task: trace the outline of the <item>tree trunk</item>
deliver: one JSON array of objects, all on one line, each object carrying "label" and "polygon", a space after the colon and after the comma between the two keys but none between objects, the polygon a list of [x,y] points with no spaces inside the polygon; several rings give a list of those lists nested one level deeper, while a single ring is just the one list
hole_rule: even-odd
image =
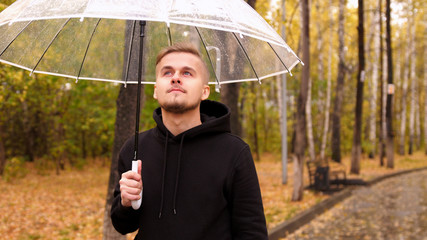
[{"label": "tree trunk", "polygon": [[[320,157],[322,160],[325,159],[325,152],[327,140],[329,129],[330,106],[331,100],[331,90],[332,68],[332,49],[333,45],[332,41],[333,37],[333,18],[332,11],[329,11],[329,21],[330,19],[329,28],[329,43],[328,64],[327,89],[324,113],[325,114],[322,138],[321,148],[320,153]],[[333,4],[332,0],[329,1],[329,6],[332,6]]]},{"label": "tree trunk", "polygon": [[309,16],[310,16],[308,0],[301,0],[302,30],[302,49],[303,55],[302,60],[305,64],[302,72],[302,77],[300,87],[300,92],[298,97],[298,101],[296,117],[297,118],[296,125],[296,131],[295,150],[296,160],[294,160],[294,185],[292,197],[292,201],[298,201],[302,200],[303,196],[303,174],[304,158],[304,154],[306,147],[306,111],[305,111],[307,102],[310,71],[310,50],[309,27]]},{"label": "tree trunk", "polygon": [[[242,128],[238,105],[239,99],[240,88],[241,84],[239,83],[232,84],[226,84],[221,86],[221,102],[230,108],[231,116],[230,122],[231,132],[239,136],[242,136]],[[241,69],[241,67],[233,67],[231,66],[244,63],[240,62],[236,62],[232,63],[231,61],[224,65],[226,69],[222,70],[230,74],[234,74],[232,73],[239,74],[234,71],[237,69]],[[241,52],[236,50],[239,48],[237,42],[230,42],[227,44],[230,49],[236,49],[235,54],[239,54]],[[248,4],[255,9],[256,0],[247,0]],[[229,61],[229,57],[224,60]],[[240,57],[236,57],[236,59],[241,59]],[[232,50],[228,52],[233,52]]]},{"label": "tree trunk", "polygon": [[332,142],[331,140],[332,160],[337,162],[341,162],[341,148],[340,150],[341,141],[340,143],[341,137],[341,124],[342,104],[343,100],[345,75],[345,57],[344,34],[345,8],[346,0],[339,0],[339,9],[338,32],[339,45],[338,52],[339,57],[338,70],[338,74],[337,78],[336,91],[334,103],[334,107],[332,115]]},{"label": "tree trunk", "polygon": [[251,109],[252,107],[252,114],[251,114],[253,118],[252,121],[253,136],[254,150],[255,154],[256,152],[255,161],[260,161],[260,150],[258,138],[258,126],[257,107],[257,92],[255,88],[256,86],[254,85],[259,83],[251,82],[251,90],[255,96],[252,102]]},{"label": "tree trunk", "polygon": [[[231,132],[239,136],[242,136],[242,129],[239,111],[239,105],[238,107],[240,89],[241,83],[234,83],[232,84],[227,84],[221,85],[221,102],[228,106],[230,110],[231,114],[230,122]],[[227,72],[229,76],[238,75],[237,69],[242,69],[243,62],[239,61],[234,61],[229,57],[224,59],[226,62],[222,71]],[[228,43],[224,33],[222,36],[224,42],[227,42],[227,47],[229,48],[229,52],[236,55],[243,54],[238,49],[240,48],[237,41],[228,41]],[[241,59],[242,56],[238,56],[234,59]]]},{"label": "tree trunk", "polygon": [[[416,105],[415,118],[415,143],[416,151],[420,150],[421,146],[421,131],[420,120],[421,122],[420,115],[420,95],[417,95]],[[419,94],[420,94],[418,90],[417,92]]]},{"label": "tree trunk", "polygon": [[382,4],[382,0],[379,0],[379,4],[378,2],[379,8],[379,20],[380,30],[379,34],[380,42],[380,66],[378,79],[381,84],[380,97],[380,113],[379,111],[380,119],[380,138],[379,148],[380,162],[380,166],[384,166],[385,146],[386,133],[385,114],[385,102],[386,104],[384,89],[385,91],[385,87],[384,80],[385,82],[383,71],[384,73],[384,65],[385,63],[384,58],[383,35]]},{"label": "tree trunk", "polygon": [[[317,59],[317,75],[318,75],[317,79],[321,84],[323,87],[323,81],[325,81],[324,70],[324,57],[323,50],[325,46],[324,45],[324,29],[322,29],[322,26],[321,21],[316,21],[317,36],[316,39],[317,40],[316,47],[318,56]],[[323,114],[324,110],[325,102],[321,100],[325,99],[324,94],[324,88],[319,86],[318,91],[318,96],[319,101],[317,101],[318,112],[322,112]],[[316,1],[315,4],[317,14],[322,15],[323,13],[323,9],[320,5],[320,1]],[[312,89],[312,82],[310,79],[311,87]],[[313,90],[309,90],[310,93]],[[310,94],[310,100],[312,94]]]},{"label": "tree trunk", "polygon": [[306,112],[307,130],[308,150],[310,160],[314,161],[315,159],[315,149],[314,145],[313,128],[312,120],[311,105],[311,104],[312,82],[310,77],[309,76],[308,83],[308,93],[306,107]]},{"label": "tree trunk", "polygon": [[82,130],[81,133],[81,144],[82,158],[85,159],[86,159],[87,155],[86,146],[86,132],[87,132],[86,130]]},{"label": "tree trunk", "polygon": [[411,34],[410,28],[407,28],[408,37],[407,40],[407,44],[408,50],[407,48],[405,52],[404,65],[404,70],[402,88],[402,96],[401,105],[402,103],[401,118],[400,129],[399,154],[404,156],[405,152],[406,123],[407,107],[408,84],[409,80],[409,71],[411,44],[412,42],[409,37]]},{"label": "tree trunk", "polygon": [[231,132],[239,136],[242,136],[242,129],[241,122],[239,118],[239,110],[238,103],[239,101],[240,83],[234,83],[232,84],[226,84],[221,86],[221,102],[225,104],[225,105],[229,107],[231,114],[230,122]]},{"label": "tree trunk", "polygon": [[[286,74],[282,74],[280,78],[277,78],[277,92],[279,109],[281,137],[281,146],[282,178],[282,184],[287,184],[288,174],[288,157],[287,150],[288,152],[287,139],[287,92],[286,81],[287,77]],[[285,29],[286,15],[285,0],[282,0],[281,3],[282,16],[281,29],[281,36],[285,41],[286,39]]]},{"label": "tree trunk", "polygon": [[[118,158],[121,147],[126,141],[130,137],[135,133],[135,128],[136,118],[135,114],[137,103],[136,105],[137,93],[137,85],[127,85],[127,88],[122,84],[116,103],[117,108],[116,112],[115,133],[114,138],[109,181],[105,208],[104,212],[103,231],[103,240],[124,240],[126,237],[117,232],[112,225],[110,215],[114,189],[119,180],[118,169]],[[140,49],[139,45],[140,39],[136,36],[133,40],[133,51],[131,55],[128,77],[130,79],[137,79],[138,75],[138,54]],[[126,43],[128,43],[130,39],[131,24],[129,20],[126,29]],[[125,50],[125,54],[124,56],[127,63],[128,50],[129,46],[126,45]],[[140,29],[139,24],[138,23],[135,30],[138,37]],[[141,94],[144,92],[142,87]],[[126,67],[124,65],[124,73]]]},{"label": "tree trunk", "polygon": [[362,126],[363,89],[365,76],[365,72],[364,39],[364,4],[363,0],[358,0],[358,16],[359,22],[358,29],[359,63],[358,76],[356,88],[356,96],[355,119],[354,134],[353,139],[351,167],[351,173],[358,174],[360,173],[361,142]]},{"label": "tree trunk", "polygon": [[[392,113],[393,107],[392,108],[393,100],[393,93],[390,91],[388,91],[387,96],[386,116],[387,136],[386,146],[387,166],[389,168],[394,168],[394,135],[392,122],[393,112]],[[391,0],[386,0],[386,37],[387,59],[387,77],[389,88],[393,85],[392,53],[391,38],[391,8],[390,4]]]},{"label": "tree trunk", "polygon": [[[410,62],[410,69],[409,67],[410,74],[411,90],[410,105],[409,128],[409,149],[408,151],[409,155],[412,155],[414,151],[415,127],[415,114],[417,103],[416,98],[417,100],[417,89],[418,89],[416,76],[415,69],[416,62],[415,43],[415,22],[412,16],[411,18],[410,23],[410,34],[408,38],[410,42],[409,46]],[[412,10],[411,15],[413,16],[415,14]]]},{"label": "tree trunk", "polygon": [[371,91],[370,104],[369,139],[371,146],[369,153],[369,158],[374,158],[376,153],[376,118],[377,114],[378,88],[378,64],[377,60],[379,59],[381,53],[380,50],[380,37],[376,37],[380,30],[379,22],[380,12],[379,8],[375,10],[373,20],[373,28],[372,28],[374,36],[374,47],[373,45],[374,56],[372,62],[372,76],[370,90]]},{"label": "tree trunk", "polygon": [[[26,101],[28,101],[26,99],[22,99],[22,103],[21,101],[23,111],[22,116],[23,128],[25,136],[25,154],[28,158],[30,162],[34,162],[34,141],[35,137],[31,120],[31,114],[30,114],[28,105]],[[21,73],[24,74],[24,72]]]}]

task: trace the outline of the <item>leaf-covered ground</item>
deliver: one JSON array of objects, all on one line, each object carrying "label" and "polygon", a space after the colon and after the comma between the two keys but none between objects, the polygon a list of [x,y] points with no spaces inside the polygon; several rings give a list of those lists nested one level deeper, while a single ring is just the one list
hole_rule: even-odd
[{"label": "leaf-covered ground", "polygon": [[391,178],[369,187],[362,187],[354,190],[353,195],[330,210],[323,214],[285,239],[292,240],[311,240],[334,239],[358,239],[397,240],[402,239],[427,240],[427,170],[423,170]]},{"label": "leaf-covered ground", "polygon": [[[109,172],[109,167],[98,162],[91,164],[82,170],[70,169],[61,172],[59,176],[53,171],[40,171],[32,164],[26,164],[27,174],[22,177],[16,177],[7,181],[0,179],[0,191],[4,194],[0,201],[0,233],[1,239],[17,239],[21,240],[48,239],[102,239],[102,227]],[[328,197],[329,196],[307,190],[304,191],[304,200],[300,202],[291,202],[292,188],[292,163],[288,163],[288,185],[282,185],[281,164],[278,157],[270,155],[264,155],[261,162],[256,164],[259,177],[268,227],[271,228]],[[419,153],[409,157],[396,157],[396,166],[394,170],[379,167],[378,160],[363,159],[361,169],[361,174],[357,176],[352,175],[348,176],[368,180],[380,175],[404,169],[427,166],[423,153]],[[345,167],[349,169],[349,159],[344,159]],[[307,177],[307,171],[303,174]]]}]

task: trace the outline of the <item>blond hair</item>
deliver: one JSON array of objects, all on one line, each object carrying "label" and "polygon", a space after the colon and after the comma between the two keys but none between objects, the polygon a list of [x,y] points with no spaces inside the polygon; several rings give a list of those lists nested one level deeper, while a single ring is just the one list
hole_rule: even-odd
[{"label": "blond hair", "polygon": [[171,53],[188,53],[193,55],[199,58],[202,63],[204,69],[203,70],[205,73],[205,83],[208,84],[209,80],[209,72],[207,67],[206,64],[197,48],[192,44],[188,43],[177,43],[175,44],[167,47],[161,50],[157,56],[156,61],[156,67],[160,61],[167,55]]}]

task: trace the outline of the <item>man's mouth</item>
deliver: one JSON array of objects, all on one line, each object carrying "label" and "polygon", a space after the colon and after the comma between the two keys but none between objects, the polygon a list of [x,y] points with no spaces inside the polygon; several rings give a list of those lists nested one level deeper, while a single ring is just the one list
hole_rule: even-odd
[{"label": "man's mouth", "polygon": [[168,89],[167,93],[175,92],[179,92],[186,93],[186,91],[182,88],[178,87],[174,87],[169,89]]}]

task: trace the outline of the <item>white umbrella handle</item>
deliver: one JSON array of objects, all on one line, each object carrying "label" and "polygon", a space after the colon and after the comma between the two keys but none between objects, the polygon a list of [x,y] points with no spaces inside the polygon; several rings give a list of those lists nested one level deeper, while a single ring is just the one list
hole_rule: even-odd
[{"label": "white umbrella handle", "polygon": [[[140,208],[142,200],[142,188],[140,194],[140,198],[139,200],[135,200],[131,202],[132,206],[133,209],[136,210]],[[132,171],[138,173],[138,161],[134,160],[136,161],[132,161]]]}]

